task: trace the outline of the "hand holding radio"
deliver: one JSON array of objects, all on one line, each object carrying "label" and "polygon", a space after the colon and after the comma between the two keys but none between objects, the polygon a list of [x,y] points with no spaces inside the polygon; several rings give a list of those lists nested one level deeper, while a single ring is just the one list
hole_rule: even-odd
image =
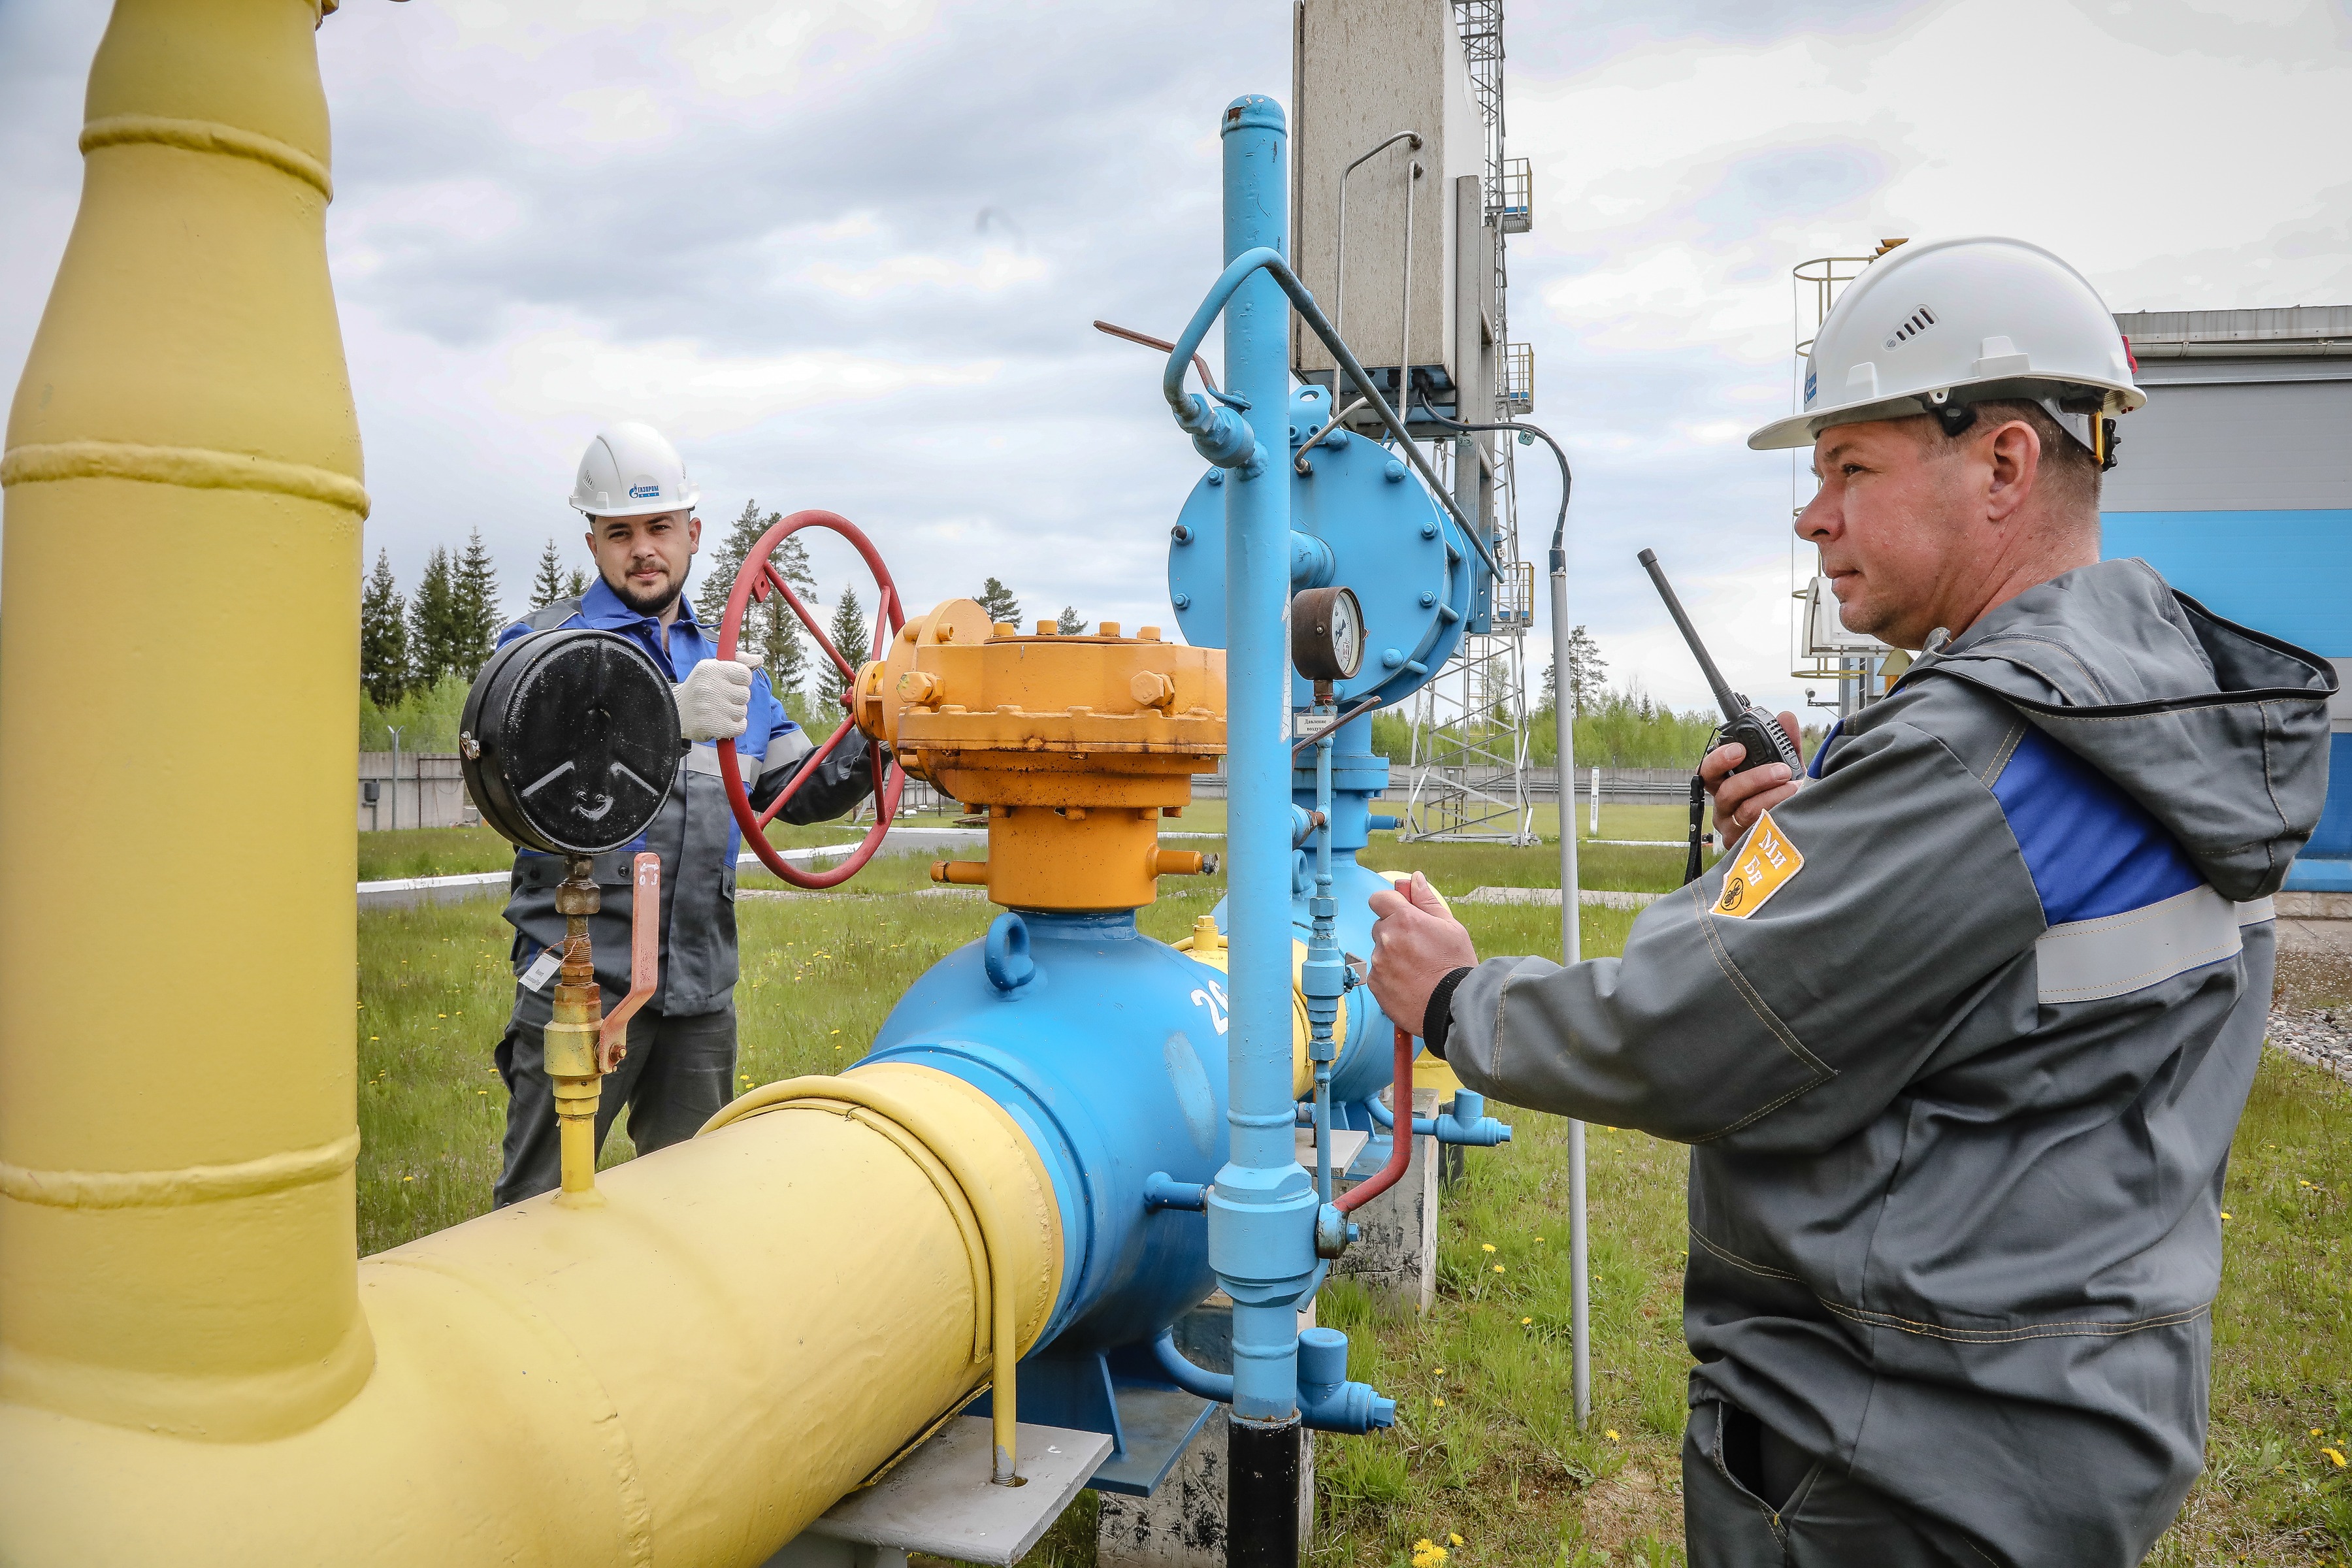
[{"label": "hand holding radio", "polygon": [[1803,761],[1795,741],[1799,728],[1793,713],[1770,714],[1727,686],[1665,578],[1654,552],[1644,548],[1638,556],[1698,663],[1726,720],[1717,743],[1702,761],[1699,775],[1713,801],[1719,835],[1727,851],[1730,839],[1752,826],[1759,815],[1795,795],[1803,776]]}]

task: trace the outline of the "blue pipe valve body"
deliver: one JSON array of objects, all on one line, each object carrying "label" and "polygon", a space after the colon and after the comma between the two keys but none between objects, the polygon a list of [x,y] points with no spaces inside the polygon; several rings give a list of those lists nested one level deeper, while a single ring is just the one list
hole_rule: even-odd
[{"label": "blue pipe valve body", "polygon": [[[1296,1346],[1297,1385],[1296,1406],[1303,1425],[1308,1429],[1359,1436],[1395,1425],[1396,1400],[1381,1395],[1367,1384],[1347,1380],[1348,1338],[1339,1330],[1318,1327],[1298,1332]],[[1175,1345],[1172,1330],[1161,1333],[1152,1346],[1159,1369],[1181,1389],[1198,1397],[1230,1405],[1234,1389],[1233,1375],[1209,1372],[1186,1359]]]},{"label": "blue pipe valve body", "polygon": [[[1418,1136],[1434,1136],[1441,1142],[1474,1147],[1495,1147],[1512,1140],[1512,1126],[1485,1114],[1485,1096],[1465,1089],[1441,1106],[1438,1117],[1414,1117],[1412,1131]],[[1393,1117],[1386,1109],[1374,1102],[1370,1106],[1374,1119],[1382,1128],[1393,1126]]]}]

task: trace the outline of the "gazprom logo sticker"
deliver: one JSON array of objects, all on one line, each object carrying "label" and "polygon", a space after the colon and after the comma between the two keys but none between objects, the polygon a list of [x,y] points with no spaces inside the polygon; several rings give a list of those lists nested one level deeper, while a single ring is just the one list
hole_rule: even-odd
[{"label": "gazprom logo sticker", "polygon": [[1804,384],[1804,403],[1809,408],[1814,402],[1817,390],[1817,373],[1809,367]]},{"label": "gazprom logo sticker", "polygon": [[659,499],[661,494],[659,484],[637,484],[630,487],[627,493],[631,499]]}]

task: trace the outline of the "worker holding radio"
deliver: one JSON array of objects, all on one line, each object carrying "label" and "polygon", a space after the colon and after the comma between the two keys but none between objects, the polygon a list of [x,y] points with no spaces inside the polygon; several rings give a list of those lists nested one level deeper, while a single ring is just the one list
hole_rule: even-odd
[{"label": "worker holding radio", "polygon": [[1756,432],[1751,447],[1811,447],[1822,487],[1795,526],[1821,552],[1846,626],[1918,655],[1892,693],[1834,728],[1801,772],[1726,745],[1701,770],[1732,847],[1708,874],[1640,915],[1622,955],[1565,967],[1537,958],[1479,959],[1424,881],[1377,896],[1373,994],[1479,1092],[1692,1144],[1685,1332],[1695,1357],[1683,1475],[1692,1568],[1799,1564],[2136,1565],[2171,1520],[2201,1466],[2225,1159],[2264,1038],[2274,954],[2270,898],[2321,813],[2334,674],[2326,660],[2214,616],[2137,560],[2100,560],[2098,491],[2119,416],[2144,402],[2113,320],[2091,286],[2055,256],[2009,239],[1908,246],[1871,267],[1838,300],[1808,360],[1804,412]]},{"label": "worker holding radio", "polygon": [[[716,741],[733,739],[751,800],[763,810],[799,775],[814,750],[752,659],[718,659],[714,629],[700,626],[684,590],[700,536],[697,490],[673,445],[649,426],[624,421],[598,435],[583,458],[570,500],[586,518],[599,578],[582,596],[559,599],[505,630],[499,646],[538,632],[585,626],[628,636],[672,679],[686,749],[667,803],[640,841],[594,859],[602,911],[591,919],[591,939],[607,1012],[629,988],[633,856],[650,848],[662,858],[659,989],[629,1023],[626,1055],[604,1082],[594,1131],[598,1148],[624,1104],[632,1142],[641,1153],[689,1138],[730,1100],[738,1050],[733,991],[739,974],[734,893],[740,836],[719,776]],[[516,1005],[494,1059],[509,1093],[502,1165],[494,1194],[499,1206],[556,1188],[561,1178],[556,1119],[541,1050],[565,925],[555,894],[567,871],[562,858],[518,849],[505,918],[515,927]],[[779,816],[793,824],[824,821],[851,810],[872,792],[871,753],[855,729],[822,760]]]}]

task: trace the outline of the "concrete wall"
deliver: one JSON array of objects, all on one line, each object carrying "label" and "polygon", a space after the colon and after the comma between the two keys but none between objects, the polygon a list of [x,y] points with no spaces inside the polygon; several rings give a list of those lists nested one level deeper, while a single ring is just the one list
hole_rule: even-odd
[{"label": "concrete wall", "polygon": [[[1339,182],[1346,164],[1396,132],[1415,131],[1424,139],[1418,153],[1401,144],[1364,165],[1349,183],[1344,335],[1368,369],[1398,364],[1402,324],[1405,172],[1416,158],[1425,170],[1413,193],[1412,363],[1453,367],[1455,353],[1455,178],[1485,173],[1486,140],[1450,0],[1307,0],[1297,8],[1292,121],[1293,266],[1326,310],[1338,319]],[[1331,372],[1335,363],[1318,340],[1294,324],[1293,362],[1303,375]]]},{"label": "concrete wall", "polygon": [[[396,779],[392,752],[361,752],[357,774],[360,781],[357,826],[362,832],[394,828],[444,827],[478,823],[480,816],[466,795],[457,754],[400,752]],[[372,805],[366,798],[371,780],[375,784],[378,800]]]}]

